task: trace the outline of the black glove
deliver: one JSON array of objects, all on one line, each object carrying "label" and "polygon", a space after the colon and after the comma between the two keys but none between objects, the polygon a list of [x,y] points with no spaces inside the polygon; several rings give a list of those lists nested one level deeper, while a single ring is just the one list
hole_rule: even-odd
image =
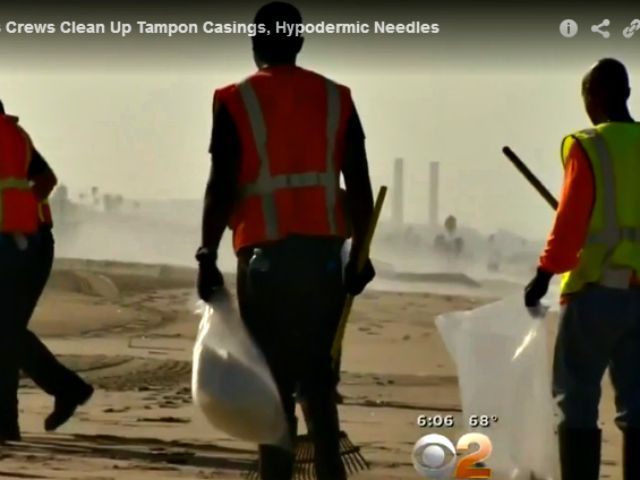
[{"label": "black glove", "polygon": [[533,308],[539,305],[540,301],[547,293],[550,281],[553,276],[553,274],[542,269],[538,268],[535,276],[525,288],[524,295],[524,302],[526,307]]},{"label": "black glove", "polygon": [[351,259],[346,263],[344,278],[345,288],[348,294],[352,296],[357,296],[363,291],[367,284],[373,280],[376,274],[375,270],[370,259],[367,260],[363,268],[360,272],[357,272],[357,262]]},{"label": "black glove", "polygon": [[196,254],[196,259],[199,263],[197,283],[197,289],[199,298],[206,302],[210,301],[216,292],[224,287],[224,278],[217,266],[217,255],[204,248],[200,248]]}]

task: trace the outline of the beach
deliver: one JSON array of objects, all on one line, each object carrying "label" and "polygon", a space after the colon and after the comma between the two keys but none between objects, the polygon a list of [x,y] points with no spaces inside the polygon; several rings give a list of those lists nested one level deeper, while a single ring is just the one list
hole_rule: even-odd
[{"label": "beach", "polygon": [[[191,401],[191,353],[200,318],[195,312],[194,271],[187,268],[101,261],[57,259],[52,277],[30,325],[63,361],[97,387],[94,397],[65,425],[54,433],[45,433],[42,422],[52,407],[52,399],[26,379],[21,380],[20,407],[23,442],[4,446],[0,452],[0,477],[39,479],[149,479],[240,478],[255,464],[256,447],[230,438],[212,428]],[[461,411],[456,369],[435,327],[435,318],[442,313],[473,309],[508,294],[515,294],[518,288],[490,284],[483,288],[457,287],[446,293],[446,285],[414,285],[401,292],[403,286],[378,280],[355,303],[345,341],[341,390],[347,399],[340,409],[342,426],[372,467],[352,477],[356,479],[405,480],[419,478],[411,462],[412,445],[425,433],[440,432],[454,439],[463,429],[423,429],[416,424],[418,415],[453,415],[459,419]],[[607,378],[603,386],[602,416],[604,433],[602,478],[620,478],[620,435],[612,424],[614,414],[612,393]],[[549,339],[552,343],[557,313],[551,313]],[[226,275],[228,287],[234,289],[233,275]]]}]

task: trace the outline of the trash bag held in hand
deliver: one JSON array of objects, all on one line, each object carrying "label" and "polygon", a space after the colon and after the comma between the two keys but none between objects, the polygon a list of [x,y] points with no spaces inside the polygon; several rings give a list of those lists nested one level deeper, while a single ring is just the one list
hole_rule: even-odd
[{"label": "trash bag held in hand", "polygon": [[[463,412],[463,428],[467,431],[475,431],[487,435],[492,442],[492,454],[484,462],[493,472],[493,477],[514,480],[559,480],[558,470],[557,441],[554,431],[556,422],[551,390],[545,322],[545,309],[536,312],[528,311],[522,304],[521,295],[470,311],[443,314],[436,319],[436,325],[452,358],[456,364]],[[491,420],[488,428],[471,428],[469,420],[471,415],[485,415]]]},{"label": "trash bag held in hand", "polygon": [[215,295],[214,299],[205,307],[193,351],[192,394],[194,401],[213,427],[235,438],[259,444],[269,444],[291,449],[291,441],[279,393],[263,355],[246,330],[238,314],[228,290],[224,289]]}]

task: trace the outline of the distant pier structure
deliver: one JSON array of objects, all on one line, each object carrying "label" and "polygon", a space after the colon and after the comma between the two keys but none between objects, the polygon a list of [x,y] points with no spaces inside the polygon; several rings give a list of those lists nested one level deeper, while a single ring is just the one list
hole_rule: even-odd
[{"label": "distant pier structure", "polygon": [[392,199],[392,223],[397,226],[402,226],[404,223],[404,162],[402,158],[396,158],[394,164]]}]

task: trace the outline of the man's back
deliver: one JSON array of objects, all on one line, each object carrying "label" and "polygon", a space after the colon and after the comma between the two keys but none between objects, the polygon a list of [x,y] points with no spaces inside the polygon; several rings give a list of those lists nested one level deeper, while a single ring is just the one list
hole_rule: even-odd
[{"label": "man's back", "polygon": [[36,231],[38,227],[37,216],[37,201],[28,179],[28,171],[31,158],[32,145],[27,133],[19,126],[17,117],[0,114],[0,195],[2,195],[2,202],[0,216],[0,231],[6,233],[15,233],[30,234]]},{"label": "man's back", "polygon": [[[253,126],[245,124],[247,115],[260,114],[260,119],[266,128],[267,154],[271,160],[275,160],[270,165],[272,174],[306,171],[312,166],[318,171],[324,171],[326,163],[327,137],[330,133],[337,134],[338,143],[344,144],[344,120],[351,112],[350,94],[348,89],[314,72],[295,66],[286,65],[261,69],[238,84],[234,84],[221,89],[217,93],[220,99],[229,110],[240,131],[249,133],[244,139],[246,148],[254,139],[249,137]],[[253,112],[251,106],[247,105],[240,88],[245,83],[249,84],[255,95],[259,112]],[[329,97],[328,84],[334,87],[339,95],[335,103],[340,107],[337,112],[328,112]],[[329,122],[333,123],[335,128],[343,127],[341,132],[327,132]],[[245,172],[253,166],[249,163],[243,168]],[[251,161],[248,155],[243,157],[244,162]],[[245,180],[241,174],[240,182]]]},{"label": "man's back", "polygon": [[347,230],[342,196],[339,191],[339,178],[342,170],[347,126],[353,107],[348,89],[313,72],[291,65],[263,68],[239,83],[216,90],[215,101],[227,108],[238,132],[240,145],[238,185],[239,194],[230,224],[234,231],[234,245],[237,249],[283,239],[290,235],[299,235],[346,238]]},{"label": "man's back", "polygon": [[[620,167],[640,170],[640,123],[624,122],[607,122],[595,127],[595,129],[603,138],[613,160],[618,163]],[[616,181],[629,181],[638,184],[633,178],[630,179],[620,178]]]}]

